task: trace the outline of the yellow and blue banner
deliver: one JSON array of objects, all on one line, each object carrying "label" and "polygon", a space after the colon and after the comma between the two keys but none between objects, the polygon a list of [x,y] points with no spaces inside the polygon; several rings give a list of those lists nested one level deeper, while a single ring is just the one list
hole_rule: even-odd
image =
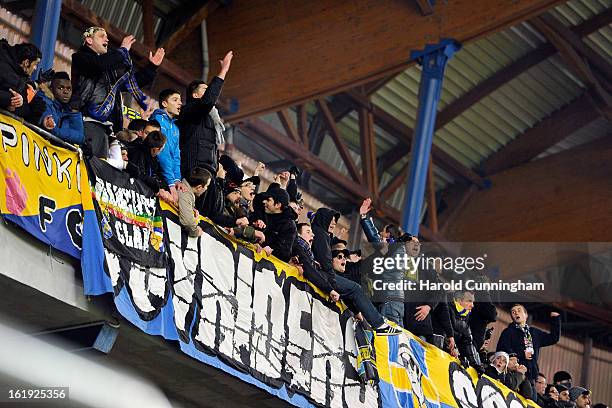
[{"label": "yellow and blue banner", "polygon": [[[82,261],[82,269],[92,271],[104,267],[104,258],[90,191],[85,163],[80,158],[78,152],[54,145],[20,121],[7,115],[0,114],[1,147],[0,152],[0,213],[8,220],[21,227],[43,242]],[[108,285],[102,281],[98,283],[108,289]],[[85,229],[87,239],[83,239]],[[87,276],[97,275],[92,273]]]}]

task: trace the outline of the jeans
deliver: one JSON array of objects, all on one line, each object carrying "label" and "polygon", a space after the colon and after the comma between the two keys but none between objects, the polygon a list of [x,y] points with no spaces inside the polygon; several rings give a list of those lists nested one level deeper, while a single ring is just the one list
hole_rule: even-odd
[{"label": "jeans", "polygon": [[336,274],[336,284],[335,289],[339,294],[341,299],[344,299],[345,303],[349,305],[354,305],[358,312],[362,313],[365,319],[373,328],[377,328],[384,324],[384,319],[364,293],[361,286],[353,281]]},{"label": "jeans", "polygon": [[383,303],[379,305],[379,310],[382,315],[389,320],[393,321],[401,327],[403,327],[404,307],[404,303],[399,301],[389,301]]}]

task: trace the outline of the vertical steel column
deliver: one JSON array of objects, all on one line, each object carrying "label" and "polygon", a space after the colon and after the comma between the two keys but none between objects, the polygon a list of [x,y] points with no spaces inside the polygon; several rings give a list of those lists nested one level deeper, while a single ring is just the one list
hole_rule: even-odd
[{"label": "vertical steel column", "polygon": [[37,46],[41,50],[42,56],[38,71],[45,70],[52,68],[55,54],[55,47],[61,11],[62,0],[37,0],[35,10],[32,27],[31,38],[31,42]]},{"label": "vertical steel column", "polygon": [[402,220],[402,228],[407,232],[414,235],[418,235],[429,162],[434,130],[437,107],[440,97],[444,73],[447,62],[462,46],[452,39],[443,39],[439,44],[427,45],[424,50],[411,52],[411,59],[417,61],[422,67],[422,73],[419,91],[419,103],[411,153],[407,188]]}]

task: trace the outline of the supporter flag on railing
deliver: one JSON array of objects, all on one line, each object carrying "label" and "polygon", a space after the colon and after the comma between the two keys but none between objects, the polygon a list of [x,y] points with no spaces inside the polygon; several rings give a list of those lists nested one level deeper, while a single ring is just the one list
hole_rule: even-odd
[{"label": "supporter flag on railing", "polygon": [[94,203],[105,248],[111,252],[133,262],[145,267],[155,267],[162,268],[166,266],[167,258],[164,248],[163,224],[158,201],[153,191],[145,184],[138,180],[134,180],[126,173],[116,169],[103,160],[93,158],[89,160],[90,172],[90,181]]},{"label": "supporter flag on railing", "polygon": [[[89,189],[86,167],[78,152],[54,145],[49,141],[20,121],[8,115],[0,114],[0,125],[2,148],[0,152],[0,211],[6,219],[21,227],[40,240],[65,253],[81,260],[82,270],[92,277],[94,272],[103,268],[104,256],[99,231],[95,226],[95,217]],[[83,239],[85,230],[89,230],[87,240]]]}]

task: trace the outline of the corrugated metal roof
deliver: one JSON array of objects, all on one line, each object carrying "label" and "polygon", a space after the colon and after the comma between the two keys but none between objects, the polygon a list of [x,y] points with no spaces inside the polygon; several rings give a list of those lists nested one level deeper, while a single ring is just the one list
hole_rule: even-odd
[{"label": "corrugated metal roof", "polygon": [[[101,17],[111,22],[117,27],[128,33],[134,35],[139,41],[143,41],[142,12],[142,6],[137,0],[124,0],[120,1],[108,0],[78,0],[84,5]],[[156,37],[161,27],[162,21],[159,16],[154,15],[154,31]],[[176,1],[169,2],[176,6],[178,5]]]},{"label": "corrugated metal roof", "polygon": [[[434,144],[468,167],[475,169],[487,158],[508,143],[582,94],[585,86],[565,65],[558,55],[554,55],[527,70],[485,97],[436,132],[434,136]],[[439,111],[494,74],[545,43],[546,39],[528,23],[524,22],[465,46],[450,61],[446,70],[439,107]],[[391,80],[371,97],[372,102],[410,127],[415,127],[421,69],[417,66],[412,66]],[[612,7],[612,0],[573,0],[549,12],[568,26],[577,25]],[[612,124],[602,119],[584,127],[535,159],[541,158],[612,133]],[[586,43],[608,60],[612,60],[612,28],[607,26],[585,38]],[[357,114],[353,112],[342,120],[338,126],[352,151],[359,152],[359,131]],[[326,138],[321,151],[321,158],[346,174],[346,169],[332,141]],[[378,156],[396,147],[395,137],[385,133],[378,126],[376,143]],[[455,182],[455,178],[435,166],[436,189],[441,189]],[[395,164],[389,173],[382,175],[381,187],[387,183],[408,158]],[[390,200],[390,204],[400,208],[405,192],[401,187]]]}]

